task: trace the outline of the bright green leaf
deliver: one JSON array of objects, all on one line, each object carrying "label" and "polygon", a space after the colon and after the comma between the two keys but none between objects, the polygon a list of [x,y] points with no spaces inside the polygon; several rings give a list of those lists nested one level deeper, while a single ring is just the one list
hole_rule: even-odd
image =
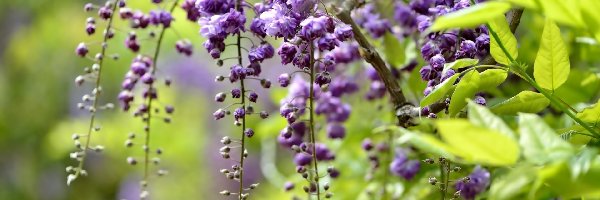
[{"label": "bright green leaf", "polygon": [[[490,52],[492,56],[497,62],[506,65],[510,65],[512,60],[505,54],[508,53],[511,58],[516,60],[518,56],[517,40],[511,31],[505,16],[501,16],[494,19],[488,23],[490,30],[491,35],[490,36]],[[506,51],[502,50],[501,45],[503,46]],[[495,37],[496,36],[500,39],[497,41]]]},{"label": "bright green leaf", "polygon": [[539,171],[538,176],[538,182],[549,188],[559,196],[565,199],[570,199],[591,196],[599,196],[600,194],[600,170],[600,159],[595,159],[587,172],[582,174],[577,178],[572,178],[568,163],[564,162],[556,163],[552,165],[546,166]]},{"label": "bright green leaf", "polygon": [[598,126],[598,125],[600,121],[600,99],[597,103],[585,109],[579,113],[577,115],[578,118],[585,122],[589,123],[594,127]]},{"label": "bright green leaf", "polygon": [[600,12],[598,12],[600,9],[600,1],[596,0],[579,0],[579,6],[581,10],[582,17],[585,23],[587,28],[591,29],[592,32],[600,33],[600,26],[598,26],[600,23]]},{"label": "bright green leaf", "polygon": [[579,175],[587,173],[596,158],[598,154],[598,150],[596,149],[589,148],[585,148],[576,156],[572,158],[571,159],[569,163],[570,168],[571,172],[572,178],[575,179],[579,177]]},{"label": "bright green leaf", "polygon": [[560,138],[541,118],[534,114],[519,114],[519,132],[521,136],[519,141],[521,145],[525,159],[535,164],[543,164],[554,161],[560,160],[573,155],[574,151],[573,147],[568,143]]},{"label": "bright green leaf", "polygon": [[408,142],[412,144],[418,148],[427,152],[442,156],[452,160],[456,159],[457,152],[451,147],[441,141],[437,138],[432,135],[428,134],[419,133],[413,132],[409,130],[401,128],[402,129],[398,129],[402,135],[398,140],[399,143],[408,143]]},{"label": "bright green leaf", "polygon": [[541,111],[547,107],[551,102],[542,94],[530,91],[523,91],[515,96],[505,101],[495,105],[491,107],[491,111],[497,114],[510,115],[515,114],[519,112],[530,113],[536,113]]},{"label": "bright green leaf", "polygon": [[442,138],[456,153],[460,157],[469,163],[473,163],[497,166],[509,166],[515,164],[519,157],[519,147],[516,141],[507,135],[486,128],[473,125],[469,121],[462,119],[446,119],[437,121],[437,126]]},{"label": "bright green leaf", "polygon": [[466,99],[474,96],[478,90],[480,79],[479,74],[476,70],[472,70],[462,77],[455,90],[452,96],[449,107],[449,115],[454,116],[464,108],[467,103]]},{"label": "bright green leaf", "polygon": [[516,5],[527,8],[532,9],[538,8],[537,7],[535,1],[536,0],[505,0],[503,1],[509,2]]},{"label": "bright green leaf", "polygon": [[468,107],[468,115],[469,121],[475,125],[483,127],[487,127],[493,130],[495,130],[514,139],[515,138],[515,134],[512,129],[505,124],[501,119],[493,114],[485,107],[477,104],[469,100]]},{"label": "bright green leaf", "polygon": [[387,32],[384,36],[383,41],[383,51],[387,62],[395,66],[402,66],[405,62],[405,45],[401,44],[399,40],[392,34],[388,33]]},{"label": "bright green leaf", "polygon": [[491,200],[508,200],[519,199],[520,194],[527,192],[534,180],[535,182],[537,172],[535,168],[527,165],[526,165],[511,169],[510,169],[509,173],[494,180],[491,184],[489,198]]},{"label": "bright green leaf", "polygon": [[565,83],[569,75],[570,69],[570,65],[569,56],[564,42],[561,36],[559,27],[553,22],[547,19],[542,36],[540,48],[537,55],[534,66],[534,77],[536,81],[542,88],[553,91]]},{"label": "bright green leaf", "polygon": [[451,90],[452,86],[459,76],[461,74],[457,73],[452,76],[436,86],[431,93],[422,100],[420,104],[421,106],[425,106],[430,105],[441,99]]},{"label": "bright green leaf", "polygon": [[430,26],[431,31],[438,31],[451,28],[472,28],[485,23],[495,18],[500,16],[504,17],[504,13],[508,11],[511,7],[509,3],[503,2],[485,2],[454,12],[449,13],[440,17],[436,19],[431,27]]},{"label": "bright green leaf", "polygon": [[506,79],[508,75],[507,71],[502,69],[489,69],[480,73],[480,80],[479,90],[483,90],[496,88],[498,86],[503,83]]},{"label": "bright green leaf", "polygon": [[465,59],[459,59],[455,61],[450,63],[446,63],[442,72],[442,74],[446,74],[446,72],[450,69],[456,70],[467,67],[473,66],[479,63],[479,60],[477,59],[463,58]]},{"label": "bright green leaf", "polygon": [[539,0],[538,2],[540,3],[544,11],[545,16],[553,20],[563,24],[575,27],[583,27],[583,20],[581,16],[581,12],[579,9],[578,0]]}]

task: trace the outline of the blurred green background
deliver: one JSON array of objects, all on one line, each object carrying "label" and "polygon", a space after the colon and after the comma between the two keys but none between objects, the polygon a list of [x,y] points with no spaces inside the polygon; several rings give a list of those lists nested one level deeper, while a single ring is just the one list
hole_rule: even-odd
[{"label": "blurred green background", "polygon": [[[89,38],[84,30],[86,18],[96,14],[83,12],[83,5],[89,1],[24,0],[20,1],[0,1],[0,103],[0,200],[24,199],[138,199],[141,166],[129,166],[125,161],[128,156],[140,157],[142,153],[140,145],[128,149],[123,145],[130,132],[139,134],[135,142],[141,143],[140,139],[143,125],[140,120],[117,109],[100,112],[97,122],[102,128],[100,132],[93,135],[92,144],[106,146],[104,153],[91,153],[85,167],[89,174],[74,181],[70,187],[66,185],[66,167],[78,165],[68,155],[75,150],[71,137],[72,133],[86,133],[90,115],[75,108],[82,96],[91,90],[90,84],[78,88],[73,81],[76,76],[83,73],[83,68],[92,66],[90,60],[80,58],[73,53],[79,42],[99,42],[105,22],[98,20],[96,34]],[[152,199],[224,199],[217,193],[224,189],[234,190],[236,182],[228,180],[218,171],[234,164],[219,157],[220,138],[225,135],[238,135],[239,131],[229,120],[213,121],[212,112],[220,106],[212,102],[215,93],[230,90],[232,85],[213,83],[213,76],[227,73],[227,69],[217,67],[201,46],[202,40],[198,33],[199,25],[185,20],[183,10],[177,9],[175,15],[174,29],[167,32],[159,62],[159,76],[173,78],[173,87],[160,89],[160,104],[173,104],[176,108],[172,124],[154,123],[151,146],[163,148],[161,168],[169,170],[169,176],[151,179],[150,190]],[[281,189],[286,180],[298,183],[295,193],[301,193],[302,182],[291,161],[292,153],[279,147],[276,138],[284,123],[277,113],[278,101],[269,101],[286,95],[284,89],[273,89],[271,93],[260,92],[262,104],[257,107],[273,113],[267,121],[250,121],[250,126],[256,128],[257,135],[250,140],[247,182],[260,182],[260,187],[252,193],[255,199],[289,199],[290,195]],[[337,155],[339,160],[335,165],[342,169],[342,178],[349,181],[332,184],[333,192],[341,191],[337,198],[350,200],[363,191],[366,185],[363,178],[367,166],[366,157],[359,147],[360,141],[380,122],[360,120],[353,116],[350,123],[354,124],[346,140],[330,143],[337,153],[344,144],[346,153]],[[116,99],[123,78],[134,55],[124,47],[123,42],[128,30],[127,23],[116,22],[116,37],[110,41],[108,55],[119,54],[120,60],[107,59],[103,68],[103,94],[101,102],[117,104]],[[174,43],[181,37],[190,39],[195,47],[193,57],[186,57],[175,53]],[[274,80],[284,68],[275,60],[264,64],[265,77]],[[128,1],[128,6],[146,11],[157,8],[148,2]],[[142,39],[141,54],[151,54],[156,41]],[[100,49],[96,45],[90,47],[90,55],[94,55]],[[139,38],[147,38],[148,32],[138,32]],[[361,100],[360,94],[347,101],[355,102]],[[364,112],[375,119],[380,113]],[[371,109],[355,107],[354,112]]]},{"label": "blurred green background", "polygon": [[[85,133],[90,115],[75,108],[82,96],[90,91],[90,86],[76,87],[73,81],[91,62],[76,56],[73,51],[78,43],[98,41],[104,22],[98,23],[97,34],[89,38],[85,33],[85,19],[94,14],[82,12],[85,1],[22,0],[18,1],[4,1],[0,2],[0,147],[0,200],[54,199],[138,199],[141,166],[130,166],[124,161],[127,156],[141,156],[140,146],[129,149],[123,145],[129,132],[141,133],[143,125],[140,120],[118,110],[102,111],[98,120],[103,130],[93,136],[93,144],[106,146],[105,153],[91,153],[86,165],[89,176],[77,179],[71,186],[67,187],[65,167],[78,164],[69,158],[69,153],[75,150],[70,136],[74,133]],[[164,149],[161,167],[170,171],[168,176],[151,179],[150,187],[152,199],[224,199],[217,191],[235,188],[235,182],[227,180],[218,170],[234,164],[220,158],[218,142],[223,135],[238,135],[239,131],[229,120],[213,121],[211,113],[220,106],[212,102],[215,92],[231,90],[231,85],[213,83],[213,76],[226,73],[226,68],[218,68],[202,47],[202,39],[198,34],[198,25],[185,20],[182,10],[176,9],[174,29],[167,32],[164,48],[159,59],[159,76],[173,78],[174,86],[170,88],[160,88],[161,104],[173,104],[176,109],[172,124],[154,123],[152,145]],[[250,127],[255,127],[257,135],[250,140],[247,182],[260,182],[259,188],[251,194],[255,199],[289,199],[289,193],[284,193],[281,188],[285,181],[302,183],[299,175],[293,173],[294,167],[291,161],[291,152],[282,150],[277,143],[276,136],[285,124],[277,113],[278,99],[285,94],[285,90],[273,88],[270,93],[260,92],[262,103],[256,109],[272,112],[271,117],[263,121],[250,121]],[[348,123],[346,140],[328,142],[337,155],[336,163],[324,163],[341,168],[342,176],[331,185],[336,199],[349,199],[364,198],[365,190],[379,185],[363,180],[368,164],[366,154],[360,150],[360,141],[371,134],[372,128],[385,123],[390,119],[381,119],[382,113],[387,113],[384,101],[364,104],[361,93],[344,100],[353,103],[353,115]],[[598,46],[575,42],[578,35],[566,30],[565,36],[569,38],[574,68],[567,84],[570,88],[561,90],[567,102],[588,102],[595,94],[581,95],[582,85],[591,93],[598,90],[597,78],[585,85],[580,81],[593,73],[577,69],[598,61]],[[123,45],[124,36],[128,31],[127,24],[119,21],[117,35],[109,44],[109,54],[120,54],[120,60],[107,60],[104,71],[102,102],[115,102],[119,86],[133,56]],[[530,63],[535,59],[543,18],[526,14],[517,35],[521,43],[520,54],[524,61]],[[413,199],[425,198],[433,190],[425,181],[403,185],[398,177],[389,177],[396,192],[407,191]],[[190,39],[195,47],[193,57],[185,57],[175,53],[174,44],[181,37]],[[274,80],[285,68],[275,59],[264,64],[265,77]],[[492,93],[498,97],[509,97],[526,87],[522,85],[518,87],[505,87]],[[148,2],[128,1],[129,6],[147,11],[156,8]],[[153,40],[147,40],[142,43],[142,53],[150,54],[155,44]],[[297,184],[295,193],[300,194],[302,184]],[[98,51],[96,47],[91,49],[92,55]],[[376,179],[383,178],[386,174],[379,174]],[[373,108],[379,108],[381,112],[373,112]],[[320,130],[320,137],[324,137],[324,130]],[[383,139],[387,136],[373,136]]]}]

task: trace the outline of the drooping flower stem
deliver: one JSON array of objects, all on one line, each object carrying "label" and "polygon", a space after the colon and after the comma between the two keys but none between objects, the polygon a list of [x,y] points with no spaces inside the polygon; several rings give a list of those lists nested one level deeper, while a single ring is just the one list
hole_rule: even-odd
[{"label": "drooping flower stem", "polygon": [[90,110],[91,115],[86,139],[82,152],[81,159],[73,177],[73,179],[77,178],[81,173],[83,169],[84,163],[87,156],[87,151],[90,145],[91,137],[95,125],[96,113],[98,110],[98,103],[101,92],[101,76],[103,67],[103,62],[105,58],[106,50],[108,46],[107,43],[110,38],[113,21],[115,13],[118,7],[118,2],[115,1],[112,6],[111,11],[111,15],[108,20],[108,21],[101,45],[101,50],[99,58],[96,59],[96,64],[98,64],[97,74],[93,91],[95,92],[92,104]]},{"label": "drooping flower stem", "polygon": [[[243,115],[241,119],[242,120],[241,137],[240,161],[240,169],[238,196],[239,199],[242,199],[244,188],[244,171],[245,149],[245,141],[246,119],[246,115]],[[246,91],[244,81],[245,77],[241,77],[240,80],[241,100],[240,104],[241,104],[243,109],[246,110]],[[237,32],[237,39],[236,43],[238,58],[238,64],[242,67],[242,53],[241,38],[242,40],[241,32]],[[241,11],[241,0],[237,0],[235,6],[235,10]]]},{"label": "drooping flower stem", "polygon": [[309,64],[310,73],[309,96],[309,130],[310,142],[312,145],[312,152],[314,172],[314,176],[312,182],[314,179],[316,186],[316,193],[317,199],[320,199],[320,189],[319,182],[318,165],[316,153],[316,143],[314,125],[315,127],[314,116],[314,98],[315,98],[314,94],[315,70],[314,49],[314,45],[313,41],[309,41],[310,45],[310,55]]},{"label": "drooping flower stem", "polygon": [[[141,186],[142,186],[142,192],[146,191],[149,176],[150,150],[151,123],[152,121],[152,112],[154,112],[154,109],[152,109],[152,105],[153,99],[150,94],[147,101],[148,110],[147,117],[145,120],[145,125],[144,129],[145,133],[144,152],[144,174]],[[156,71],[157,67],[158,58],[160,53],[161,47],[165,32],[168,27],[162,26],[158,38],[156,46],[154,53],[152,65],[151,69],[151,75],[154,76]],[[175,0],[168,13],[172,13],[177,6],[179,0]],[[150,92],[155,89],[153,82],[148,85],[148,91]]]}]

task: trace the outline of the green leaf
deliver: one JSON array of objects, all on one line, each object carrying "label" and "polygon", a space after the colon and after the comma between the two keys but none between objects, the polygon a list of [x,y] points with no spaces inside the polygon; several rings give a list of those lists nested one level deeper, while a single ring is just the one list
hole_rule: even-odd
[{"label": "green leaf", "polygon": [[473,66],[479,63],[479,60],[477,59],[463,58],[465,59],[459,59],[451,63],[446,63],[442,72],[442,74],[446,74],[446,73],[449,69],[458,70],[458,69],[468,67]]},{"label": "green leaf", "polygon": [[449,116],[454,116],[464,108],[467,103],[466,99],[474,96],[478,90],[480,79],[479,74],[476,70],[472,70],[462,77],[455,90],[452,96],[449,107]]},{"label": "green leaf", "polygon": [[536,113],[541,111],[547,107],[551,102],[542,94],[530,91],[523,91],[515,96],[505,101],[495,105],[491,107],[491,111],[497,114],[507,115],[511,115],[515,114],[519,112],[530,113]]},{"label": "green leaf", "polygon": [[495,88],[501,84],[505,81],[508,75],[507,71],[502,69],[489,69],[480,73],[480,80],[479,90],[484,90],[491,89]]},{"label": "green leaf", "polygon": [[405,45],[401,44],[399,40],[392,34],[388,33],[384,34],[383,43],[384,54],[387,62],[393,65],[398,67],[403,65],[405,62]]},{"label": "green leaf", "polygon": [[550,20],[547,20],[543,31],[541,43],[534,65],[534,77],[536,81],[542,88],[553,91],[565,83],[569,75],[570,69],[570,63],[567,50],[564,42],[561,37],[560,30],[556,24]]},{"label": "green leaf", "polygon": [[597,25],[600,24],[600,12],[598,12],[600,9],[600,1],[594,0],[579,0],[579,7],[580,7],[583,20],[585,23],[587,28],[592,29],[590,30],[597,33],[600,31],[600,27]]},{"label": "green leaf", "polygon": [[451,90],[452,86],[459,76],[461,74],[457,73],[452,76],[436,86],[431,93],[427,96],[421,101],[420,106],[425,106],[430,105],[441,99]]},{"label": "green leaf", "polygon": [[489,198],[491,200],[508,200],[519,199],[520,194],[527,192],[536,178],[537,172],[535,168],[527,165],[523,165],[513,169],[510,169],[509,173],[494,180],[491,184]]},{"label": "green leaf", "polygon": [[597,127],[599,122],[600,122],[600,99],[597,103],[589,107],[584,109],[584,110],[577,114],[577,118],[578,118],[585,122],[590,123],[593,127]]},{"label": "green leaf", "polygon": [[501,119],[493,114],[485,107],[475,103],[469,100],[468,107],[468,115],[469,121],[475,125],[483,127],[487,127],[493,130],[495,130],[514,139],[515,139],[515,134],[512,129],[505,124]]},{"label": "green leaf", "polygon": [[430,27],[431,31],[438,31],[451,28],[472,28],[485,23],[495,18],[500,16],[504,17],[504,13],[508,11],[511,7],[509,3],[503,2],[485,2],[454,12],[449,13],[445,15],[441,16],[435,20],[432,26]]},{"label": "green leaf", "polygon": [[545,16],[546,16],[554,21],[567,25],[580,28],[584,26],[583,20],[581,16],[581,12],[578,5],[577,1],[581,0],[539,0],[538,2],[540,3],[543,9]]},{"label": "green leaf", "polygon": [[438,139],[432,135],[428,134],[412,132],[412,131],[402,128],[399,129],[399,131],[403,135],[398,139],[398,143],[402,144],[405,143],[411,143],[416,147],[427,152],[435,154],[455,161],[457,153],[454,149]]},{"label": "green leaf", "polygon": [[519,157],[519,147],[516,141],[510,137],[506,135],[493,130],[471,124],[469,121],[462,119],[445,119],[437,121],[437,126],[442,138],[453,150],[457,155],[469,163],[490,165],[495,166],[509,166],[515,164]]},{"label": "green leaf", "polygon": [[510,2],[512,4],[513,4],[526,8],[533,9],[537,8],[535,1],[536,0],[505,0],[503,1]]},{"label": "green leaf", "polygon": [[[511,61],[504,51],[502,49],[500,45],[502,45],[512,59],[517,59],[518,55],[517,41],[515,37],[511,31],[507,21],[504,15],[493,19],[493,20],[488,23],[491,35],[490,36],[490,52],[492,56],[497,62],[509,66],[511,63]],[[494,33],[499,39],[498,41],[494,36]]]},{"label": "green leaf", "polygon": [[537,181],[547,187],[560,197],[566,199],[585,197],[592,196],[598,197],[600,194],[600,173],[600,161],[597,157],[592,163],[588,171],[574,179],[571,174],[570,167],[566,161],[543,167],[539,172]]},{"label": "green leaf", "polygon": [[571,159],[569,163],[570,168],[572,177],[574,179],[578,178],[580,175],[588,172],[591,166],[596,158],[598,151],[597,149],[588,148],[584,148],[579,154]]},{"label": "green leaf", "polygon": [[525,159],[534,164],[542,164],[563,159],[573,155],[574,149],[570,144],[563,140],[540,118],[534,114],[519,114],[519,132],[521,136],[519,141],[521,145]]}]

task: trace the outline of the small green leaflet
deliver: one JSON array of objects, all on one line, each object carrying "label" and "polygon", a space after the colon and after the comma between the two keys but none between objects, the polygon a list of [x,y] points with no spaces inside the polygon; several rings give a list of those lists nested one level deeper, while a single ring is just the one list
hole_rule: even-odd
[{"label": "small green leaflet", "polygon": [[480,80],[479,90],[484,90],[491,89],[495,88],[504,82],[508,75],[507,71],[502,69],[489,69],[480,73]]},{"label": "small green leaflet", "polygon": [[459,83],[458,83],[454,93],[452,95],[449,107],[449,116],[454,116],[458,113],[465,107],[467,103],[466,99],[474,96],[478,90],[480,81],[480,75],[476,70],[472,70],[462,77]]},{"label": "small green leaflet", "polygon": [[589,168],[585,173],[581,173],[577,178],[573,178],[569,163],[565,161],[545,166],[541,168],[538,174],[538,179],[536,184],[543,184],[544,187],[548,187],[553,193],[565,199],[588,199],[580,197],[590,197],[589,199],[594,199],[600,195],[600,170],[600,159],[593,159]]},{"label": "small green leaflet", "polygon": [[495,130],[514,139],[515,138],[515,134],[512,129],[505,124],[500,118],[496,116],[489,110],[484,106],[477,104],[472,101],[468,101],[468,115],[469,121],[475,125],[483,127],[487,127],[491,129]]},{"label": "small green leaflet", "polygon": [[477,4],[467,8],[441,16],[435,20],[433,24],[430,28],[431,31],[438,31],[451,28],[472,28],[485,23],[495,18],[500,16],[504,17],[504,13],[508,11],[511,7],[509,3],[492,1],[493,2],[488,2]]},{"label": "small green leaflet", "polygon": [[442,72],[442,74],[446,74],[446,73],[449,69],[458,70],[458,69],[468,67],[473,66],[479,63],[479,60],[477,59],[463,58],[465,59],[459,59],[451,63],[446,63]]},{"label": "small green leaflet", "polygon": [[[383,48],[385,55],[386,61],[387,61],[391,64],[398,67],[402,66],[405,62],[405,45],[400,43],[398,39],[392,34],[388,33],[387,32],[384,36],[383,41]],[[408,41],[410,40],[405,40]]]},{"label": "small green leaflet", "polygon": [[590,123],[592,127],[597,127],[600,121],[600,99],[597,103],[585,109],[579,113],[577,115],[578,118],[585,122]]},{"label": "small green leaflet", "polygon": [[457,152],[458,156],[471,163],[483,164],[495,166],[509,166],[515,164],[519,157],[520,151],[519,147],[516,141],[510,137],[497,131],[482,127],[473,125],[469,121],[462,119],[445,119],[443,120],[438,120],[436,124],[443,140]]},{"label": "small green leaflet", "polygon": [[459,76],[461,74],[457,73],[452,76],[436,86],[432,92],[422,100],[420,104],[421,106],[425,106],[430,105],[441,99],[449,92],[452,87],[452,86]]},{"label": "small green leaflet", "polygon": [[430,134],[415,132],[403,128],[397,129],[402,135],[398,140],[399,143],[410,143],[421,150],[441,156],[445,157],[451,160],[467,164],[479,164],[491,166],[510,166],[515,164],[519,157],[520,151],[518,144],[514,139],[499,132],[475,125],[464,119],[445,119],[443,120],[438,120],[436,124],[443,140],[441,140]]},{"label": "small green leaflet", "polygon": [[[503,15],[495,18],[488,23],[490,34],[490,52],[492,56],[497,62],[509,66],[511,63],[511,59],[505,54],[508,53],[511,58],[516,60],[518,56],[517,41],[515,37],[512,33],[509,27],[508,23]],[[504,47],[507,52],[505,53],[502,49],[500,45]],[[496,41],[496,35],[500,39]]]},{"label": "small green leaflet", "polygon": [[542,88],[553,91],[565,83],[569,75],[570,69],[570,63],[567,50],[561,36],[559,27],[551,20],[547,20],[543,31],[541,43],[534,65],[534,77],[536,81]]},{"label": "small green leaflet", "polygon": [[534,114],[519,114],[519,126],[520,140],[519,142],[523,150],[523,154],[526,160],[534,164],[544,164],[551,162],[565,159],[573,155],[575,150],[569,143],[561,139],[555,131],[551,128],[540,118]]},{"label": "small green leaflet", "polygon": [[519,112],[530,113],[536,113],[541,111],[547,107],[551,102],[542,94],[530,91],[523,91],[515,96],[505,101],[495,105],[491,107],[491,111],[497,114],[507,115],[511,115],[515,114]]},{"label": "small green leaflet", "polygon": [[537,172],[535,167],[527,165],[523,165],[512,169],[506,174],[494,180],[493,184],[491,185],[489,197],[490,200],[510,200],[519,199],[518,196],[523,193],[530,191],[530,188],[534,181],[535,181]]},{"label": "small green leaflet", "polygon": [[543,9],[544,15],[553,20],[569,26],[580,28],[584,26],[583,20],[581,16],[581,12],[578,3],[579,0],[540,0],[538,1]]}]

